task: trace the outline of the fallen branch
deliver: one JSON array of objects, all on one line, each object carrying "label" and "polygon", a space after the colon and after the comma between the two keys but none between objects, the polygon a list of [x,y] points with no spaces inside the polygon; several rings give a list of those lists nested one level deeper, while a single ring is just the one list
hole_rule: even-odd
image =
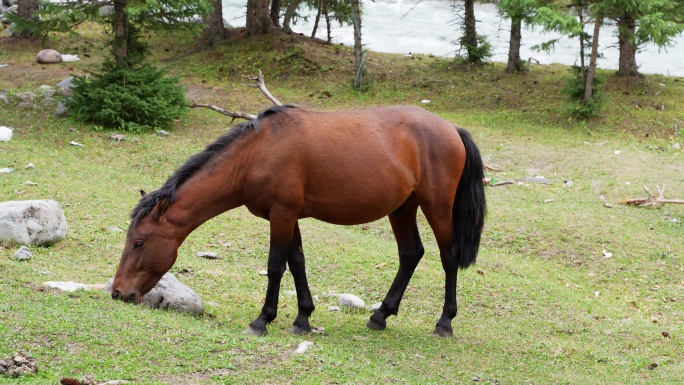
[{"label": "fallen branch", "polygon": [[[193,99],[193,102],[188,106],[191,108],[207,108],[232,118],[233,120],[237,118],[248,120],[257,120],[257,115],[241,112],[237,112],[229,111],[214,105],[198,103]],[[249,85],[243,84],[243,86],[250,87],[258,87],[267,98],[277,106],[282,106],[282,103],[272,95],[266,87],[263,74],[260,69],[258,76],[249,76],[243,75],[243,77],[250,80],[256,81],[257,85]]]},{"label": "fallen branch", "polygon": [[656,186],[658,194],[657,196],[652,193],[645,185],[644,188],[649,195],[648,197],[640,198],[625,198],[618,203],[623,204],[638,206],[657,206],[668,203],[671,204],[684,204],[684,199],[667,199],[663,197],[665,186],[663,185],[662,187]]},{"label": "fallen branch", "polygon": [[263,74],[260,69],[258,76],[248,76],[244,75],[241,77],[258,82],[256,85],[242,85],[249,87],[258,87],[267,98],[273,102],[276,106],[282,106],[282,103],[271,94],[266,87]]},{"label": "fallen branch", "polygon": [[193,102],[188,106],[191,108],[196,108],[201,107],[210,109],[230,117],[234,119],[238,118],[248,120],[254,120],[258,117],[256,115],[240,112],[236,112],[228,111],[217,106],[213,105],[196,103],[193,98]]},{"label": "fallen branch", "polygon": [[484,164],[484,169],[487,170],[498,172],[502,171],[501,169],[497,169],[493,167],[486,164]]}]

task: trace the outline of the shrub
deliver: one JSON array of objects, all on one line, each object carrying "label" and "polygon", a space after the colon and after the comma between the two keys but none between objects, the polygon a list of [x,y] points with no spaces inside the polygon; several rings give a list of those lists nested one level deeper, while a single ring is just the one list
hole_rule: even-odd
[{"label": "shrub", "polygon": [[602,109],[604,100],[603,95],[599,86],[603,83],[603,78],[595,76],[593,80],[592,95],[588,100],[584,101],[584,97],[586,78],[586,68],[583,72],[579,66],[572,66],[573,76],[567,79],[565,87],[560,91],[569,98],[569,104],[568,108],[571,116],[581,120],[585,120],[597,116]]},{"label": "shrub", "polygon": [[165,72],[149,64],[141,64],[125,68],[116,66],[110,61],[106,61],[100,73],[93,74],[91,78],[84,76],[74,76],[73,87],[73,96],[67,101],[72,117],[78,120],[91,122],[111,128],[120,128],[126,131],[135,131],[168,126],[174,119],[179,118],[187,108],[183,87],[179,84],[177,78],[165,76]]}]

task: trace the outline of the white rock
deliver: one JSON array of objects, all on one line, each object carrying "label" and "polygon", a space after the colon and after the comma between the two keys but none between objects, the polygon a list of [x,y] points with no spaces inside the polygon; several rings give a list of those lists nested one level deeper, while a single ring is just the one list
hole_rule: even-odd
[{"label": "white rock", "polygon": [[[192,290],[179,281],[172,273],[166,273],[153,289],[144,296],[142,302],[150,307],[159,309],[172,310],[192,314],[201,314],[203,310],[201,298]],[[106,283],[104,291],[110,293],[112,288],[113,278]]]},{"label": "white rock", "polygon": [[0,168],[0,174],[7,173],[11,173],[15,170],[12,168]]},{"label": "white rock", "polygon": [[10,141],[12,137],[13,131],[11,128],[4,126],[0,126],[0,142],[6,142]]},{"label": "white rock", "polygon": [[362,299],[357,296],[350,294],[345,293],[339,296],[339,303],[341,307],[346,307],[354,309],[365,309],[365,303]]},{"label": "white rock", "polygon": [[36,166],[32,163],[27,164],[24,168],[27,169],[34,169],[35,167]]},{"label": "white rock", "polygon": [[341,311],[341,308],[338,306],[329,306],[328,309],[328,311]]},{"label": "white rock", "polygon": [[369,310],[374,312],[375,310],[379,309],[382,304],[381,302],[379,302],[372,304],[369,308]]},{"label": "white rock", "polygon": [[268,274],[269,273],[265,270],[261,270],[260,272],[259,270],[259,274],[263,276],[267,276]]},{"label": "white rock", "polygon": [[67,231],[67,225],[64,213],[60,205],[55,200],[28,200],[26,201],[10,201],[0,203],[0,240],[8,241],[26,245],[49,245],[66,237]]},{"label": "white rock", "polygon": [[69,54],[63,54],[61,55],[63,63],[64,62],[71,62],[80,61],[80,59],[77,55]]},{"label": "white rock", "polygon": [[315,345],[315,343],[311,341],[304,341],[300,343],[296,349],[295,348],[294,354],[301,354],[305,353],[308,349],[314,345]]},{"label": "white rock", "polygon": [[49,281],[42,284],[52,288],[60,289],[59,290],[72,292],[78,290],[90,290],[85,284],[69,281],[65,282]]}]

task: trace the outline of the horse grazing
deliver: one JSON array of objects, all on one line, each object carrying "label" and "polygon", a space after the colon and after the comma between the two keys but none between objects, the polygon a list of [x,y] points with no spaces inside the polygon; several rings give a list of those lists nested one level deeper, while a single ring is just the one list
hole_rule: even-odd
[{"label": "horse grazing", "polygon": [[137,303],[175,263],[179,246],[192,231],[211,218],[239,206],[246,206],[251,213],[270,222],[270,246],[267,271],[268,283],[265,301],[260,314],[244,332],[257,335],[266,334],[266,325],[276,318],[281,279],[288,264],[296,286],[298,313],[290,332],[298,334],[310,332],[309,317],[315,308],[307,281],[298,219],[310,217],[338,225],[357,225],[388,216],[398,245],[400,263],[399,270],[380,308],[374,312],[366,326],[371,329],[384,330],[388,316],[397,314],[401,299],[412,275],[424,252],[416,221],[417,209],[421,208],[435,235],[446,277],[444,309],[433,333],[440,336],[452,336],[451,323],[457,312],[456,288],[458,268],[466,268],[476,261],[486,208],[483,180],[483,162],[470,134],[445,120],[418,107],[396,106],[337,112],[315,112],[288,106],[277,106],[262,112],[256,120],[237,125],[201,152],[189,158],[158,190],[143,196],[133,211],[125,245],[112,287],[112,298]]}]

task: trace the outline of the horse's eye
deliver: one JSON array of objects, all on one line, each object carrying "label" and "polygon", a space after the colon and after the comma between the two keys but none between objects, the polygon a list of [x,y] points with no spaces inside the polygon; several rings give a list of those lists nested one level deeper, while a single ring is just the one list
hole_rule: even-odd
[{"label": "horse's eye", "polygon": [[137,248],[135,249],[140,248],[144,245],[144,242],[142,241],[137,241],[136,243],[135,241],[134,248]]}]

